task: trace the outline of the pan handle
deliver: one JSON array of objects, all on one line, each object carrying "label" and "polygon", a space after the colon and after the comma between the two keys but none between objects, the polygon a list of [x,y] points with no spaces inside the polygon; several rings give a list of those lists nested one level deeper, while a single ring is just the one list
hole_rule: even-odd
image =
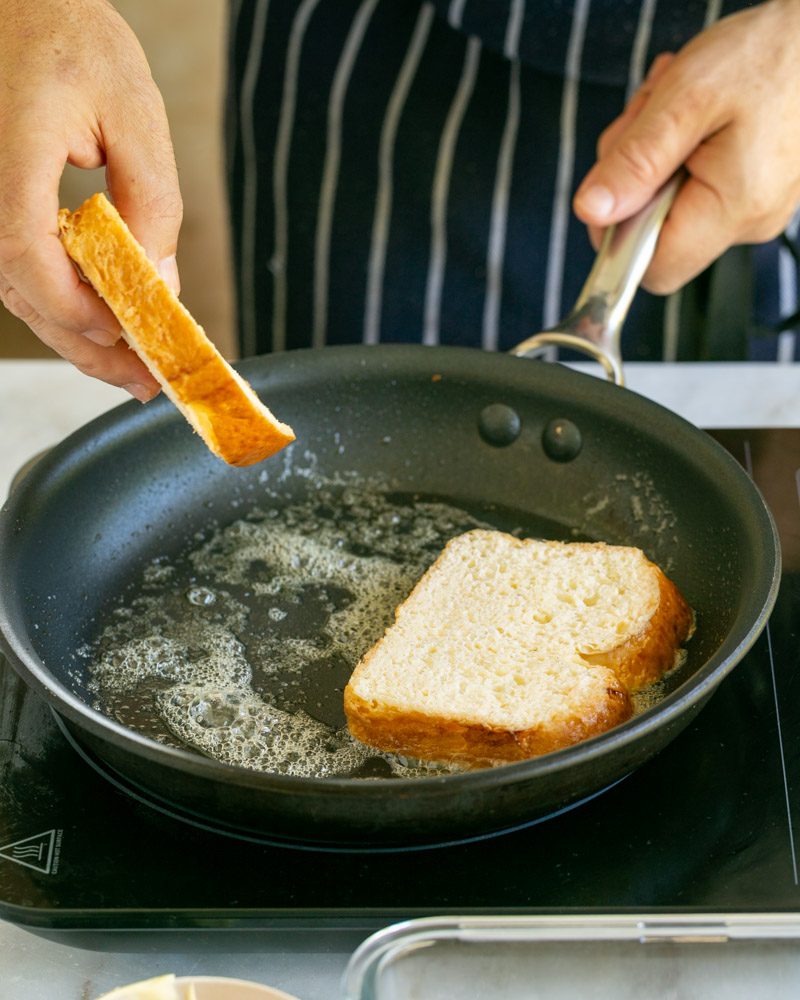
[{"label": "pan handle", "polygon": [[591,272],[571,312],[553,328],[533,335],[511,349],[510,353],[519,357],[532,356],[549,346],[563,346],[587,354],[602,365],[608,378],[619,385],[624,385],[620,340],[622,327],[635,293],[654,254],[661,228],[685,176],[682,170],[670,179],[646,206],[635,215],[606,229]]}]

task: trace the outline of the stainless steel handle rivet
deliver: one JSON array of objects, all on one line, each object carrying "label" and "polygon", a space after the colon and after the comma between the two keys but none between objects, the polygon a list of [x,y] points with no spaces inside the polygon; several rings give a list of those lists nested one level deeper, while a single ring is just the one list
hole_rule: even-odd
[{"label": "stainless steel handle rivet", "polygon": [[486,406],[481,412],[478,419],[478,431],[485,442],[495,447],[504,447],[509,445],[517,439],[521,430],[521,419],[515,410],[504,404],[497,403]]},{"label": "stainless steel handle rivet", "polygon": [[548,457],[557,462],[568,462],[577,457],[583,447],[583,440],[579,428],[571,421],[565,418],[558,418],[550,421],[546,426],[542,435],[542,447]]}]

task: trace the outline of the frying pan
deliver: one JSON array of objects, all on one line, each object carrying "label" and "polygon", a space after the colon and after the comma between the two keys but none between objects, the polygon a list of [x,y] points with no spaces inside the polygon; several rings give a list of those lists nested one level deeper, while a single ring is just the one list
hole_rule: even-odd
[{"label": "frying pan", "polygon": [[[614,783],[667,745],[697,714],[727,673],[741,661],[765,624],[777,593],[780,559],[776,528],[759,492],[741,467],[711,437],[665,409],[618,385],[556,365],[468,349],[386,345],[327,348],[252,359],[238,366],[257,391],[297,433],[298,442],[279,456],[249,469],[231,469],[211,456],[167,400],[125,404],[87,425],[45,455],[14,489],[0,516],[0,629],[4,651],[28,684],[47,700],[71,739],[105,771],[152,802],[201,822],[269,841],[323,849],[389,849],[460,841],[519,826],[571,806]],[[294,777],[239,768],[155,741],[92,709],[85,668],[76,650],[93,640],[119,598],[156,558],[178,558],[209,525],[228,525],[271,490],[288,501],[308,495],[310,467],[317,475],[379,483],[391,494],[436,498],[483,515],[554,527],[554,533],[639,546],[673,578],[698,615],[686,661],[658,703],[605,734],[540,758],[479,771],[423,778]],[[593,354],[612,320],[617,329],[644,264],[613,264],[613,245],[606,243],[597,264],[604,296],[584,294],[571,329],[595,332]],[[310,678],[301,691],[308,713],[346,679]],[[654,246],[652,215],[635,240]]]}]

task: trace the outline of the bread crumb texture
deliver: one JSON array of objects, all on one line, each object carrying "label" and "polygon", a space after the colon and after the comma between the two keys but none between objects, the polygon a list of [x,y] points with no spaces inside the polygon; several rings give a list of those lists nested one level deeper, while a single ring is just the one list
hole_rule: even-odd
[{"label": "bread crumb texture", "polygon": [[498,531],[473,530],[452,540],[397,611],[395,622],[357,666],[345,691],[345,708],[351,734],[371,746],[428,760],[457,760],[477,765],[523,759],[556,750],[603,732],[632,716],[631,694],[661,678],[675,664],[677,654],[693,629],[693,614],[676,587],[639,549],[598,543],[569,543],[521,539]]},{"label": "bread crumb texture", "polygon": [[61,209],[58,219],[64,248],[119,321],[125,340],[134,349],[164,390],[213,453],[231,465],[246,466],[267,458],[294,440],[293,430],[275,418],[246,381],[230,366],[162,278],[112,204],[103,194],[94,194],[73,213]]}]

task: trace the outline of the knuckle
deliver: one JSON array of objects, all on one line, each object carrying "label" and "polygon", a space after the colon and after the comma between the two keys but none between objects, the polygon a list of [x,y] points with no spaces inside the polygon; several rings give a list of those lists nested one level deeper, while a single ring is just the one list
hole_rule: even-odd
[{"label": "knuckle", "polygon": [[775,217],[776,211],[774,196],[770,188],[766,188],[756,181],[755,183],[745,183],[744,190],[739,206],[739,216],[752,226],[759,227]]},{"label": "knuckle", "polygon": [[98,378],[103,374],[103,365],[97,358],[88,352],[79,351],[70,354],[67,358],[80,372],[88,376]]},{"label": "knuckle", "polygon": [[698,122],[702,120],[704,107],[709,102],[702,81],[685,88],[678,99],[672,101],[646,122],[643,122],[628,135],[621,138],[617,146],[617,152],[629,174],[642,185],[649,186],[664,179],[664,173],[686,144],[687,140],[698,128]]},{"label": "knuckle", "polygon": [[773,213],[765,213],[760,216],[752,218],[742,237],[748,242],[757,243],[765,243],[777,238],[784,230],[788,221],[783,215],[778,216]]},{"label": "knuckle", "polygon": [[679,95],[669,106],[669,110],[665,109],[665,114],[673,125],[679,128],[684,128],[688,123],[697,119],[704,115],[709,107],[718,101],[717,89],[710,79],[706,80],[701,73],[695,75],[690,79],[683,77]]},{"label": "knuckle", "polygon": [[648,271],[641,285],[652,294],[660,296],[667,296],[673,294],[682,286],[683,282],[670,275],[661,273],[657,271],[651,275]]},{"label": "knuckle", "polygon": [[728,200],[733,203],[731,207],[733,238],[748,242],[765,242],[778,237],[792,218],[794,201],[777,192],[773,176],[767,171],[760,171],[756,166],[741,178],[737,188],[737,193]]},{"label": "knuckle", "polygon": [[660,156],[658,144],[654,137],[640,135],[636,137],[624,138],[615,149],[627,172],[642,186],[647,186],[657,183],[660,178]]},{"label": "knuckle", "polygon": [[596,155],[598,159],[602,158],[609,149],[615,130],[613,124],[606,127],[599,135],[596,145]]},{"label": "knuckle", "polygon": [[9,287],[0,294],[3,304],[10,313],[25,323],[33,328],[39,319],[38,313],[15,288]]},{"label": "knuckle", "polygon": [[0,268],[7,269],[13,268],[23,261],[30,251],[33,244],[30,239],[15,231],[0,233]]},{"label": "knuckle", "polygon": [[652,294],[660,296],[670,295],[679,290],[689,278],[696,262],[694,258],[690,259],[685,247],[673,240],[669,245],[659,247],[642,280],[642,287]]}]

